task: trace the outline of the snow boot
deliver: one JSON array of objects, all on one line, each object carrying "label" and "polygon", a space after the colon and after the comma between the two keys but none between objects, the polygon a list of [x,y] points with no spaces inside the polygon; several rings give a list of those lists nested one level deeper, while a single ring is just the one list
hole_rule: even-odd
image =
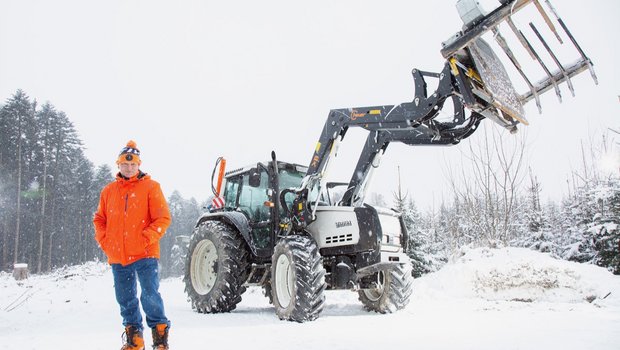
[{"label": "snow boot", "polygon": [[135,326],[127,326],[123,335],[125,342],[121,350],[144,350],[144,341],[142,331],[138,330]]},{"label": "snow boot", "polygon": [[168,338],[169,328],[167,324],[159,324],[154,328],[152,330],[153,346],[153,350],[169,350],[168,343]]}]

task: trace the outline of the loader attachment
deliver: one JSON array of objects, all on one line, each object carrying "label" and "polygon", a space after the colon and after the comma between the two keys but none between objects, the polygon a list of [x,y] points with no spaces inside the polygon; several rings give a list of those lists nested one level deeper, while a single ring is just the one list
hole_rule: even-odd
[{"label": "loader attachment", "polygon": [[[535,100],[538,110],[542,112],[540,96],[553,88],[561,103],[562,95],[560,87],[564,83],[574,97],[575,94],[571,78],[588,69],[596,84],[598,83],[591,62],[573,36],[549,0],[545,0],[546,10],[539,0],[500,0],[501,5],[494,10],[488,13],[482,8],[477,0],[458,0],[456,5],[460,16],[464,23],[462,30],[442,44],[441,54],[449,61],[454,76],[459,76],[462,87],[466,87],[472,93],[464,93],[462,97],[465,107],[495,121],[506,128],[514,130],[518,123],[529,125],[525,115],[524,105],[531,100]],[[518,75],[522,79],[513,82],[509,77]],[[551,35],[551,40],[546,40],[543,34]],[[519,22],[530,22],[520,28]],[[502,51],[498,56],[494,51]]]}]

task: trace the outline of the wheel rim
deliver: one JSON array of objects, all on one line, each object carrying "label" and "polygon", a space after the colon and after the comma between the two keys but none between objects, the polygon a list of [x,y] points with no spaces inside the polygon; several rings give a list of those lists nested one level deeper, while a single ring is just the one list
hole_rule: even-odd
[{"label": "wheel rim", "polygon": [[191,266],[191,281],[195,291],[199,294],[203,295],[208,293],[213,287],[217,278],[217,273],[216,266],[218,258],[216,247],[212,241],[205,239],[198,243],[192,255]]},{"label": "wheel rim", "polygon": [[376,285],[378,285],[374,288],[368,289],[363,290],[367,298],[372,301],[376,301],[380,299],[384,292],[385,286],[385,273],[381,270],[377,275]]},{"label": "wheel rim", "polygon": [[278,257],[276,264],[276,268],[275,285],[276,295],[279,305],[286,308],[290,304],[294,290],[294,274],[291,268],[292,266],[290,261],[287,256],[283,254]]}]

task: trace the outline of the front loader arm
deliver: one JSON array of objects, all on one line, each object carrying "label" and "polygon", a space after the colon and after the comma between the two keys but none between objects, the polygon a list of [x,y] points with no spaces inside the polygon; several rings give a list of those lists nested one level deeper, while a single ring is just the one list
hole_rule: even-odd
[{"label": "front loader arm", "polygon": [[[331,110],[325,123],[311,160],[307,175],[311,177],[322,172],[328,163],[328,156],[336,140],[344,138],[349,127],[360,127],[370,131],[390,130],[402,132],[397,135],[408,135],[408,139],[419,138],[421,143],[437,141],[442,137],[442,129],[435,124],[427,123],[435,118],[443,107],[444,102],[451,97],[462,95],[458,80],[451,73],[450,67],[447,63],[440,74],[421,71],[416,69],[412,73],[414,79],[415,93],[413,101],[396,105],[390,105],[337,109]],[[462,102],[457,99],[455,106],[456,113],[452,123],[444,124],[447,128],[454,128],[464,122],[464,114]],[[441,79],[437,89],[429,98],[427,94],[425,76],[435,77]],[[442,139],[442,143],[453,143],[457,140],[447,141]],[[416,129],[426,124],[427,128]],[[422,141],[425,137],[432,140]],[[443,133],[445,137],[452,137],[447,134]]]},{"label": "front loader arm", "polygon": [[[358,205],[363,201],[364,191],[374,169],[390,142],[400,142],[410,145],[452,145],[469,136],[484,117],[478,113],[466,113],[463,96],[468,86],[462,78],[453,74],[451,66],[447,63],[441,73],[432,73],[416,70],[412,72],[415,88],[414,101],[395,105],[391,105],[338,109],[331,110],[325,123],[305,177],[300,188],[296,190],[297,195],[290,212],[293,216],[292,221],[301,230],[314,219],[312,209],[308,205],[308,195],[317,185],[320,192],[325,186],[321,183],[325,178],[329,163],[334,155],[336,144],[344,138],[349,128],[359,127],[369,131],[369,133],[346,192],[340,205]],[[454,114],[446,121],[437,118],[449,99],[453,105]],[[427,92],[425,77],[439,78],[437,90],[429,96]]]},{"label": "front loader arm", "polygon": [[[405,129],[391,130],[378,130],[369,133],[359,158],[348,187],[341,200],[340,204],[344,206],[362,206],[365,197],[367,186],[371,181],[374,169],[378,168],[381,157],[385,152],[388,146],[392,142],[400,142],[405,144],[414,146],[419,145],[453,145],[472,134],[480,122],[484,117],[475,114],[468,119],[466,123],[457,129],[453,129],[445,128],[441,131],[441,125],[431,122],[419,125],[414,131]],[[429,123],[433,127],[428,127]]]}]

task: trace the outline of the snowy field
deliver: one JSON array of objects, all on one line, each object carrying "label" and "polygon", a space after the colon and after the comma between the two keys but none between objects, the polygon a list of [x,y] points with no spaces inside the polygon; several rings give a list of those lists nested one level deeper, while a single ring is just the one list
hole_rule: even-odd
[{"label": "snowy field", "polygon": [[[184,294],[182,281],[177,278],[163,280],[161,289],[169,317],[173,322],[170,341],[171,349],[357,349],[590,349],[620,349],[620,276],[615,276],[601,268],[552,259],[547,255],[523,249],[507,248],[503,249],[473,249],[438,271],[415,280],[413,299],[406,309],[391,315],[381,315],[364,311],[357,299],[357,294],[349,291],[328,291],[326,306],[319,320],[302,324],[280,321],[259,288],[249,288],[235,312],[224,314],[204,315],[193,312]],[[105,264],[91,263],[82,266],[63,269],[46,276],[32,276],[23,283],[17,283],[9,273],[0,273],[0,349],[120,349],[122,326],[114,296],[111,271]],[[146,337],[148,346],[151,340],[150,333]]]}]

